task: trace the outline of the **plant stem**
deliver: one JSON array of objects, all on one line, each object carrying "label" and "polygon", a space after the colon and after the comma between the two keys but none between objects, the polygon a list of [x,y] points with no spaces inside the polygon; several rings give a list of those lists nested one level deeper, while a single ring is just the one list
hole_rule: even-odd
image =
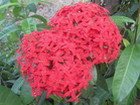
[{"label": "plant stem", "polygon": [[136,21],[136,25],[135,36],[134,42],[135,44],[138,40],[138,39],[140,36],[139,29],[140,31],[139,27],[140,29],[140,9],[138,9],[138,13]]},{"label": "plant stem", "polygon": [[0,6],[0,10],[6,8],[10,6],[16,6],[21,4],[18,3],[10,3]]}]

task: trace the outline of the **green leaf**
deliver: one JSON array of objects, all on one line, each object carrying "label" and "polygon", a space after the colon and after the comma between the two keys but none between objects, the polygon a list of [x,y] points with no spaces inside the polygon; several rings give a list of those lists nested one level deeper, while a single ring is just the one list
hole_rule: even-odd
[{"label": "green leaf", "polygon": [[52,103],[46,100],[45,101],[43,105],[54,105]]},{"label": "green leaf", "polygon": [[32,3],[28,5],[27,8],[27,10],[28,8],[30,12],[32,12],[36,13],[37,9],[36,5],[33,3]]},{"label": "green leaf", "polygon": [[0,10],[0,14],[1,12],[0,16],[0,20],[4,20],[6,16],[6,12],[5,14],[6,11],[4,10]]},{"label": "green leaf", "polygon": [[21,4],[18,3],[7,3],[7,4],[0,6],[0,10],[7,8],[10,6],[17,6]]},{"label": "green leaf", "polygon": [[105,65],[101,64],[99,69],[98,67],[97,70],[97,80],[96,84],[102,88],[106,90],[108,90],[107,84],[104,76],[104,72],[106,71]]},{"label": "green leaf", "polygon": [[114,100],[120,102],[125,98],[127,97],[130,92],[131,92],[137,81],[140,74],[139,67],[140,69],[140,45],[130,45],[132,46],[128,46],[122,53],[119,59],[116,69],[113,81],[112,89],[114,97]]},{"label": "green leaf", "polygon": [[118,104],[121,105],[134,105],[135,104],[135,100],[137,95],[137,88],[135,86],[132,91],[130,93],[123,101]]},{"label": "green leaf", "polygon": [[12,25],[11,25],[7,27],[4,28],[0,33],[0,40],[10,35],[10,33],[14,32],[18,30],[16,26],[14,24]]},{"label": "green leaf", "polygon": [[19,16],[22,9],[20,6],[15,6],[13,10],[13,13],[15,17],[18,17]]},{"label": "green leaf", "polygon": [[12,32],[8,38],[9,43],[10,42],[14,42],[12,43],[19,41],[19,38],[18,33],[14,32]]},{"label": "green leaf", "polygon": [[105,101],[109,98],[110,94],[106,91],[100,87],[97,87],[96,91],[95,89],[94,92],[94,97],[91,97],[90,100],[90,105],[104,105]]},{"label": "green leaf", "polygon": [[127,39],[123,38],[123,43],[125,47],[127,47],[131,44],[130,43]]},{"label": "green leaf", "polygon": [[3,5],[9,2],[9,0],[1,0],[0,3],[0,5]]},{"label": "green leaf", "polygon": [[93,96],[94,95],[94,91],[95,89],[93,85],[89,85],[88,88],[82,91],[82,95],[81,96],[87,99],[88,98]]},{"label": "green leaf", "polygon": [[[33,3],[37,4],[39,2],[46,2],[46,0],[25,0],[23,1],[27,4]],[[48,1],[49,0],[47,0],[47,1]]]},{"label": "green leaf", "polygon": [[30,33],[35,30],[37,30],[36,24],[35,20],[31,18],[26,18],[28,19],[24,19],[20,25],[21,25],[22,29],[23,32],[26,33]]},{"label": "green leaf", "polygon": [[20,89],[22,86],[24,82],[24,81],[22,77],[19,77],[15,82],[12,87],[11,89],[15,94],[19,94],[20,93]]},{"label": "green leaf", "polygon": [[6,26],[1,30],[0,35],[0,40],[3,39],[3,38],[8,36],[8,34],[9,36],[11,32],[14,32],[18,30],[18,26],[17,28],[16,24],[13,24]]},{"label": "green leaf", "polygon": [[91,85],[95,85],[97,81],[97,70],[95,66],[91,69],[93,69],[92,72],[92,74],[93,78],[90,82]]},{"label": "green leaf", "polygon": [[43,92],[39,100],[37,105],[41,105],[45,103],[46,96],[46,92]]},{"label": "green leaf", "polygon": [[135,24],[135,21],[133,19],[123,16],[112,16],[113,21],[121,28],[125,27],[126,22],[127,23],[131,23]]},{"label": "green leaf", "polygon": [[10,0],[11,3],[15,3],[19,1],[17,0]]},{"label": "green leaf", "polygon": [[108,89],[111,93],[112,90],[111,85],[112,87],[113,77],[109,77],[111,78],[107,78],[106,81],[108,88]]},{"label": "green leaf", "polygon": [[135,39],[135,31],[133,30],[134,31],[127,29],[126,32],[125,36],[127,36],[127,40],[129,40],[130,44],[136,42],[134,41]]},{"label": "green leaf", "polygon": [[37,30],[40,31],[46,29],[50,29],[51,27],[43,23],[44,24],[37,24]]},{"label": "green leaf", "polygon": [[44,23],[45,24],[47,24],[47,19],[40,15],[32,15],[31,17],[38,19]]},{"label": "green leaf", "polygon": [[130,15],[131,17],[140,7],[140,3],[133,3],[131,7],[128,12]]},{"label": "green leaf", "polygon": [[139,90],[140,88],[140,80],[138,80],[136,86]]},{"label": "green leaf", "polygon": [[0,105],[23,105],[23,104],[20,98],[11,91],[9,91],[11,90],[1,85],[0,86]]},{"label": "green leaf", "polygon": [[137,29],[137,33],[136,42],[139,43],[140,43],[140,14],[139,16],[139,20]]},{"label": "green leaf", "polygon": [[63,98],[60,97],[56,95],[51,95],[50,98],[53,99],[55,104],[60,103],[63,101]]},{"label": "green leaf", "polygon": [[33,94],[31,92],[31,88],[27,82],[25,81],[21,88],[20,96],[22,100],[24,103],[24,104],[28,104],[32,102],[34,99],[31,94]]}]

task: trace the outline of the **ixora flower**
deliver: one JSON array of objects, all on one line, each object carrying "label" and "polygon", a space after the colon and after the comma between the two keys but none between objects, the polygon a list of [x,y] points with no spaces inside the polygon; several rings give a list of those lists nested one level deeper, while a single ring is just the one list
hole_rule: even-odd
[{"label": "ixora flower", "polygon": [[[79,41],[84,40],[87,44],[91,52],[90,54],[92,55],[91,57],[93,61],[93,65],[94,64],[106,63],[111,62],[117,58],[119,53],[121,38],[121,36],[117,27],[113,21],[112,21],[108,15],[109,12],[104,8],[96,4],[92,3],[77,3],[77,4],[70,6],[66,6],[64,7],[55,14],[52,18],[49,23],[52,27],[58,29],[56,30],[62,29],[66,31],[73,32],[75,32],[75,37],[77,40],[80,39]],[[73,35],[72,39],[74,37]]]},{"label": "ixora flower", "polygon": [[17,52],[19,55],[17,60],[21,68],[22,75],[26,78],[27,76],[29,82],[32,89],[33,96],[40,96],[42,92],[42,91],[46,91],[47,95],[47,97],[54,94],[67,99],[70,101],[77,101],[82,89],[86,89],[88,85],[88,83],[92,78],[91,71],[92,65],[91,61],[86,58],[88,54],[88,53],[84,47],[80,47],[77,43],[70,43],[68,39],[63,38],[63,31],[57,32],[59,31],[51,30],[45,30],[41,32],[33,32],[28,35],[26,35],[22,38],[22,42]]},{"label": "ixora flower", "polygon": [[81,93],[82,89],[86,89],[90,80],[93,78],[91,69],[93,65],[103,63],[107,63],[112,61],[116,59],[119,53],[120,48],[121,36],[117,27],[108,15],[108,11],[101,7],[96,4],[90,3],[78,3],[71,6],[66,6],[58,11],[55,16],[51,19],[49,23],[53,28],[50,30],[46,30],[39,32],[36,31],[26,35],[23,37],[19,48],[17,52],[18,54],[17,61],[21,68],[22,75],[27,78],[30,85],[32,89],[33,96],[40,96],[44,90],[47,92],[47,97],[53,95],[57,95],[63,98],[65,98],[72,102],[77,101],[79,96]]}]

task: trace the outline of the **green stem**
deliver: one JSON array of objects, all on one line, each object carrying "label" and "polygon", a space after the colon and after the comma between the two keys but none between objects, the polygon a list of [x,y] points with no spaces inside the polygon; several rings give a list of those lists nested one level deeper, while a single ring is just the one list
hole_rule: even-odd
[{"label": "green stem", "polygon": [[10,6],[17,6],[21,4],[18,3],[10,3],[0,6],[0,10],[6,8]]},{"label": "green stem", "polygon": [[140,27],[139,28],[140,24],[139,26],[140,22],[140,9],[138,9],[138,13],[136,21],[136,25],[135,36],[134,43],[136,43],[137,42],[139,37],[140,37],[139,29]]}]

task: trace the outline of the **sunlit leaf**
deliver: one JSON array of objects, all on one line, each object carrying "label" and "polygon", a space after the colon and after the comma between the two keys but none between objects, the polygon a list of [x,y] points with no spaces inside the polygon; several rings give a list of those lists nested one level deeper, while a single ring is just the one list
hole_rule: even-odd
[{"label": "sunlit leaf", "polygon": [[126,47],[130,45],[130,43],[127,39],[123,38],[123,43],[125,46]]}]

